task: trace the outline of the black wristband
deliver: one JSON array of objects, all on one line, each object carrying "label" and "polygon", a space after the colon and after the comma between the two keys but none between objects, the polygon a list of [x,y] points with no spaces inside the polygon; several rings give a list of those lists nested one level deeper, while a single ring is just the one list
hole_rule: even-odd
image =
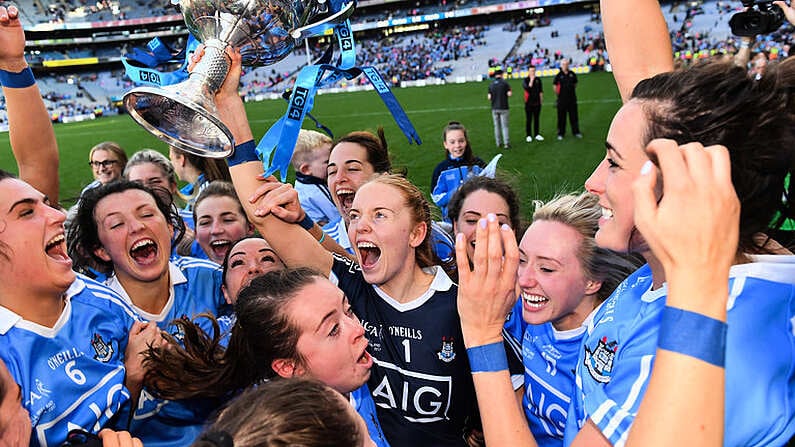
[{"label": "black wristband", "polygon": [[305,213],[305,217],[299,222],[298,223],[301,227],[308,231],[314,226],[314,222],[310,217],[309,215]]},{"label": "black wristband", "polygon": [[259,160],[256,150],[256,145],[253,139],[237,145],[231,155],[227,157],[227,164],[231,167],[242,163]]}]

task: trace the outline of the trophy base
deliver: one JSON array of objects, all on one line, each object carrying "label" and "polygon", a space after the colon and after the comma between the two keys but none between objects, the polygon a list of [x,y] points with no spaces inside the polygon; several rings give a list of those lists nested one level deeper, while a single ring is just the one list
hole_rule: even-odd
[{"label": "trophy base", "polygon": [[231,154],[235,144],[232,134],[217,116],[214,103],[203,98],[201,94],[194,94],[191,98],[170,87],[165,88],[147,87],[138,87],[126,93],[123,100],[125,106],[135,121],[159,139],[174,147],[203,157],[224,158]]}]

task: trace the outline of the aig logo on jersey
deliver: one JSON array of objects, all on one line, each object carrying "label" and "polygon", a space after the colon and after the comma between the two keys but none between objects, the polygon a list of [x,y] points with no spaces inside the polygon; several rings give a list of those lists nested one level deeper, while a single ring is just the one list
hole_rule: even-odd
[{"label": "aig logo on jersey", "polygon": [[585,345],[585,354],[584,363],[590,374],[597,382],[604,383],[609,383],[615,355],[618,348],[617,341],[608,341],[606,337],[602,337],[593,352]]},{"label": "aig logo on jersey", "polygon": [[443,337],[441,350],[437,353],[438,359],[444,362],[448,363],[455,359],[456,355],[454,351],[453,344],[453,337]]},{"label": "aig logo on jersey", "polygon": [[106,364],[111,358],[114,352],[114,347],[113,349],[112,343],[106,343],[99,334],[95,333],[93,338],[91,342],[91,345],[95,352],[94,359],[98,360]]}]

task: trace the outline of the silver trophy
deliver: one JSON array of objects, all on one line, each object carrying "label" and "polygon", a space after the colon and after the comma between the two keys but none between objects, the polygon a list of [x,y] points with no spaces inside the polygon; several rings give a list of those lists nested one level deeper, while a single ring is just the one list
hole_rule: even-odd
[{"label": "silver trophy", "polygon": [[239,48],[244,66],[261,66],[273,64],[285,58],[301,39],[319,35],[348,18],[354,10],[354,1],[337,3],[333,0],[181,0],[180,4],[187,27],[196,39],[205,45],[205,53],[185,81],[165,87],[138,87],[126,93],[123,99],[125,106],[134,120],[158,138],[172,146],[204,157],[221,158],[230,154],[235,145],[231,133],[218,117],[214,99],[229,70],[231,62],[225,52],[227,46]]}]

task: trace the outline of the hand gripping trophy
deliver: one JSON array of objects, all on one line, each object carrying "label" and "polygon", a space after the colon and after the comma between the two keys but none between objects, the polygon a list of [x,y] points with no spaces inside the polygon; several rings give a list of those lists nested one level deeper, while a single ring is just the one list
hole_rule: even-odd
[{"label": "hand gripping trophy", "polygon": [[261,66],[274,64],[287,56],[301,39],[319,35],[347,19],[354,10],[354,0],[179,0],[187,28],[196,39],[205,45],[204,55],[185,81],[165,87],[137,87],[125,94],[123,101],[132,118],[159,139],[174,147],[205,157],[222,158],[230,154],[235,145],[231,133],[219,119],[213,99],[228,73],[230,62],[225,50],[228,45],[240,49],[243,66]]}]

